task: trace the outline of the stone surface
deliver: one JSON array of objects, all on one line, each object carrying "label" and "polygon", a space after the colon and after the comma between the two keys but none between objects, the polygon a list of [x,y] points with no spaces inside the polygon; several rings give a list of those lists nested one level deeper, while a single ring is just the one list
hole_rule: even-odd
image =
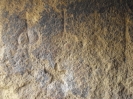
[{"label": "stone surface", "polygon": [[0,3],[0,99],[133,99],[133,52],[133,0],[1,0]]}]

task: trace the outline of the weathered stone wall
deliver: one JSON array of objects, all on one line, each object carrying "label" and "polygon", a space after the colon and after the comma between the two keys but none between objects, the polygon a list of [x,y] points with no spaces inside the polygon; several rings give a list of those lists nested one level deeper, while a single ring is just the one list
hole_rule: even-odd
[{"label": "weathered stone wall", "polygon": [[133,0],[0,0],[0,99],[133,99]]}]

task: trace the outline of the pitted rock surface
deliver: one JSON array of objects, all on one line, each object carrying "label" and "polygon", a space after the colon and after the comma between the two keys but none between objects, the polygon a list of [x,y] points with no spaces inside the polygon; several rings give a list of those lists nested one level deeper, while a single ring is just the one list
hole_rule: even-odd
[{"label": "pitted rock surface", "polygon": [[0,99],[133,99],[133,52],[133,0],[1,0],[0,3]]}]

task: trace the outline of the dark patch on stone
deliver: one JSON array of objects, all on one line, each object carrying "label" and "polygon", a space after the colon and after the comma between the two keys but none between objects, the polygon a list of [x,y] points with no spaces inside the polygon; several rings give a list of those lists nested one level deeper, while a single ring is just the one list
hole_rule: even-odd
[{"label": "dark patch on stone", "polygon": [[76,18],[81,15],[88,16],[90,14],[96,12],[94,11],[101,13],[102,13],[108,10],[112,7],[114,6],[114,1],[108,0],[103,0],[99,1],[99,0],[98,1],[94,0],[83,0],[79,2],[79,1],[74,2],[68,5],[67,9],[67,13],[69,14],[73,14],[74,18]]},{"label": "dark patch on stone", "polygon": [[129,31],[130,38],[133,43],[133,26],[130,26],[128,31]]},{"label": "dark patch on stone", "polygon": [[32,53],[37,59],[47,59],[48,53],[47,48],[45,46],[41,45],[41,46],[34,50]]},{"label": "dark patch on stone", "polygon": [[79,43],[79,47],[82,48],[83,46],[83,42],[81,40]]},{"label": "dark patch on stone", "polygon": [[[94,13],[95,12],[100,14],[101,21],[102,20],[104,21],[101,24],[101,28],[104,28],[105,26],[109,28],[111,27],[110,24],[114,24],[112,18],[113,20],[112,16],[113,17],[115,18],[117,14],[118,15],[123,16],[126,10],[125,10],[126,8],[125,1],[123,0],[121,2],[118,0],[114,1],[110,0],[83,0],[79,2],[79,1],[74,2],[70,4],[66,7],[67,11],[66,13],[67,15],[66,22],[67,22],[66,26],[66,30],[71,32],[77,35],[79,32],[77,24],[79,24],[83,22],[86,22],[89,17],[89,15]],[[95,17],[93,17],[92,20],[94,20],[94,24],[91,25],[94,26],[95,22]],[[109,35],[109,39],[113,39],[110,37]],[[118,26],[117,24],[116,26]],[[89,30],[89,27],[88,28]]]},{"label": "dark patch on stone", "polygon": [[18,49],[16,53],[13,57],[13,59],[15,63],[13,67],[14,71],[13,69],[14,73],[18,73],[23,74],[27,71],[30,71],[31,67],[31,65],[29,61],[28,62],[29,57],[28,50],[26,49]]},{"label": "dark patch on stone", "polygon": [[68,15],[69,14],[73,14],[75,20],[78,16],[79,16],[83,14],[84,15],[89,15],[89,14],[94,12],[95,9],[94,8],[95,2],[94,1],[84,0],[80,2],[76,1],[78,2],[74,2],[68,5],[67,10]]},{"label": "dark patch on stone", "polygon": [[97,10],[100,14],[101,13],[107,12],[105,13],[109,12],[110,12],[110,11],[113,7],[119,10],[120,11],[121,11],[125,12],[126,6],[126,0],[104,0],[98,1],[100,0],[97,1],[98,5]]},{"label": "dark patch on stone", "polygon": [[[90,14],[95,12],[95,11],[99,13],[110,12],[111,8],[115,7],[117,9],[124,12],[126,8],[126,1],[124,0],[120,1],[120,0],[111,1],[113,0],[99,0],[101,1],[97,0],[81,0],[83,1],[78,2],[80,1],[76,1],[70,4],[66,7],[67,11],[67,13],[71,15],[71,13],[74,17],[74,19],[76,19],[80,17],[78,16],[82,16],[84,17],[89,15]],[[131,5],[130,6],[131,8]]]},{"label": "dark patch on stone", "polygon": [[72,93],[75,95],[80,95],[81,93],[80,89],[76,88],[74,88],[73,90],[72,88]]},{"label": "dark patch on stone", "polygon": [[127,0],[127,5],[132,12],[133,12],[133,0]]},{"label": "dark patch on stone", "polygon": [[52,34],[56,34],[62,32],[63,32],[64,26],[63,19],[64,21],[62,13],[59,13],[55,11],[50,7],[48,5],[47,10],[43,11],[43,13],[41,15],[42,17],[39,21],[40,32],[45,35],[48,36]]},{"label": "dark patch on stone", "polygon": [[14,14],[10,16],[7,15],[9,14],[7,12],[6,16],[10,18],[8,19],[10,20],[6,23],[5,24],[3,29],[2,38],[3,41],[6,47],[5,54],[3,54],[7,57],[3,57],[8,59],[11,66],[13,66],[13,71],[11,72],[16,73],[24,74],[22,73],[26,72],[24,71],[28,69],[30,65],[29,66],[29,62],[27,62],[28,56],[27,57],[28,53],[26,50],[24,50],[18,49],[18,39],[21,34],[25,32],[26,32],[27,26],[27,20],[25,19],[20,18],[18,15]]},{"label": "dark patch on stone", "polygon": [[120,98],[121,99],[132,99],[133,98],[131,94],[128,94],[128,93],[125,87],[122,83],[119,83],[118,85],[120,89],[119,90],[118,94]]},{"label": "dark patch on stone", "polygon": [[97,5],[96,10],[98,13],[110,12],[109,11],[114,5],[114,1],[110,0],[99,0],[101,1],[97,0],[96,3],[97,4],[96,7]]},{"label": "dark patch on stone", "polygon": [[18,43],[17,40],[19,36],[23,31],[27,29],[27,24],[26,19],[22,19],[17,15],[14,14],[9,17],[9,22],[5,24],[3,30],[2,39],[5,45],[11,46],[10,47],[10,49],[16,50],[17,48]]},{"label": "dark patch on stone", "polygon": [[6,11],[2,13],[2,15],[4,18],[8,18],[9,13],[10,12]]},{"label": "dark patch on stone", "polygon": [[81,97],[85,98],[86,96],[87,98],[88,92],[88,86],[86,89],[85,87],[82,91]]},{"label": "dark patch on stone", "polygon": [[61,12],[63,9],[66,9],[66,6],[62,4],[58,4],[60,5],[57,5],[57,10],[58,8]]},{"label": "dark patch on stone", "polygon": [[100,8],[98,12],[101,13],[103,13],[107,11],[108,13],[110,9],[112,6],[113,5],[108,5],[110,6],[107,6]]},{"label": "dark patch on stone", "polygon": [[53,61],[53,56],[49,50],[49,45],[46,44],[46,47],[45,45],[44,47],[45,44],[44,44],[42,45],[33,51],[32,54],[38,59],[45,60],[46,58],[49,62],[49,65],[54,68],[55,64],[54,59]]}]

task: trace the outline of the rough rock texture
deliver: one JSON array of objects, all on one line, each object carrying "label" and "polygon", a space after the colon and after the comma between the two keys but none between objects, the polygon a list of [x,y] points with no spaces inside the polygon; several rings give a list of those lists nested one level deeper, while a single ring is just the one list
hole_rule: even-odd
[{"label": "rough rock texture", "polygon": [[133,99],[133,0],[0,0],[0,99]]}]

